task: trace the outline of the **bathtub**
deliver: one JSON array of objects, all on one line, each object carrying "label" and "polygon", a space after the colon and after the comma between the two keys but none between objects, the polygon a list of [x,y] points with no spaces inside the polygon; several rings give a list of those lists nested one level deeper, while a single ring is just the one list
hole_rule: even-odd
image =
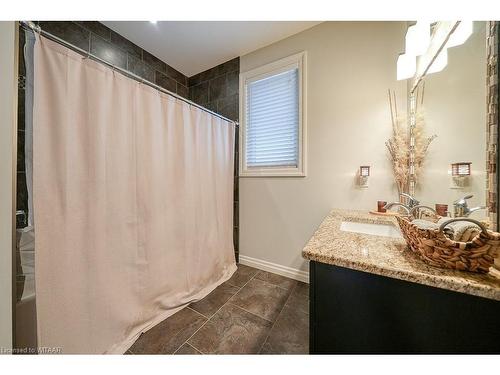
[{"label": "bathtub", "polygon": [[33,227],[29,226],[24,228],[16,230],[16,242],[17,246],[16,257],[16,294],[17,298],[16,302],[15,339],[15,347],[30,352],[37,349],[36,307],[35,278],[34,269],[35,271],[35,235]]}]

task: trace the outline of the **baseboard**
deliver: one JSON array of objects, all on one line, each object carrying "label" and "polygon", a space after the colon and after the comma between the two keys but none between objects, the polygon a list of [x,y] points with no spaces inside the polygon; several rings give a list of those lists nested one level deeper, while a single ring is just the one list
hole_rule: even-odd
[{"label": "baseboard", "polygon": [[239,263],[265,271],[273,273],[293,279],[307,283],[309,283],[309,272],[304,271],[284,266],[266,261],[239,254]]}]

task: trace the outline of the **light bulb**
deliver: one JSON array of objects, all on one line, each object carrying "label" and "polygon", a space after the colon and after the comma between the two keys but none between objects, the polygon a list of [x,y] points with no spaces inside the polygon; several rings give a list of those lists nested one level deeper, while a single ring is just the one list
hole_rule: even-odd
[{"label": "light bulb", "polygon": [[415,56],[406,54],[400,54],[397,61],[397,80],[402,80],[406,79],[411,78],[415,75],[416,69],[416,60]]},{"label": "light bulb", "polygon": [[466,42],[468,38],[469,38],[473,31],[473,21],[461,21],[457,27],[450,36],[445,47],[448,48],[460,45]]},{"label": "light bulb", "polygon": [[407,31],[405,39],[405,54],[409,55],[418,56],[424,54],[427,50],[429,46],[430,40],[430,26],[428,22],[419,21],[414,25],[410,26]]}]

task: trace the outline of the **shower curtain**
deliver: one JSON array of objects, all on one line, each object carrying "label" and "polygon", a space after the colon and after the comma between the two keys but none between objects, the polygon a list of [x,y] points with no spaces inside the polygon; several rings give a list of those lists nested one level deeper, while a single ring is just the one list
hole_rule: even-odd
[{"label": "shower curtain", "polygon": [[38,345],[42,347],[60,347],[63,353],[123,353],[141,333],[190,303],[203,297],[231,276],[236,269],[232,238],[234,125],[120,74],[109,68],[42,37],[38,37],[35,45],[34,116],[34,203],[36,238],[36,269]]}]

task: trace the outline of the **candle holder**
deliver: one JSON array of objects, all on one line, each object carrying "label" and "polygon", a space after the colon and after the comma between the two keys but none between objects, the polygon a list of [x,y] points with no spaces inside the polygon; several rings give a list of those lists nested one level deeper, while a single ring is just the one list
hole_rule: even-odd
[{"label": "candle holder", "polygon": [[387,202],[385,201],[377,201],[377,211],[381,213],[386,213],[386,211],[387,211],[385,207],[387,204]]}]

